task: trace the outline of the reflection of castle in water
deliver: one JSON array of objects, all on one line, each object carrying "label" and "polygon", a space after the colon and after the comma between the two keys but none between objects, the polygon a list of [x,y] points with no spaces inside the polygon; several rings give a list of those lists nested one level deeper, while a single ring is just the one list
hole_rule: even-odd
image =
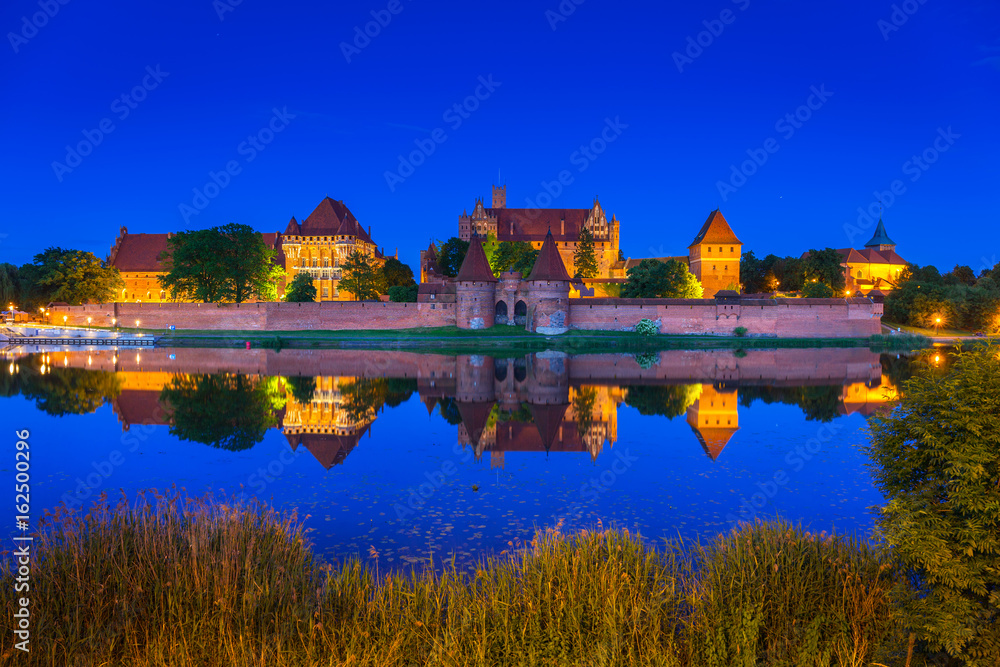
[{"label": "reflection of castle in water", "polygon": [[[326,469],[343,462],[365,433],[369,433],[386,396],[357,401],[357,383],[376,383],[386,377],[405,378],[431,412],[436,408],[457,428],[458,443],[472,447],[478,460],[487,453],[492,466],[503,467],[506,452],[587,453],[593,458],[618,441],[618,410],[623,402],[646,414],[684,417],[707,456],[716,460],[739,429],[739,408],[757,400],[799,403],[804,408],[820,394],[819,419],[858,413],[868,416],[897,398],[895,387],[883,376],[879,355],[864,349],[751,350],[739,357],[729,350],[673,351],[660,353],[653,359],[616,354],[571,357],[555,351],[505,359],[468,355],[455,357],[400,352],[268,350],[154,350],[116,355],[110,351],[70,351],[49,353],[55,365],[117,372],[122,390],[111,402],[125,430],[134,424],[170,424],[169,411],[159,400],[161,391],[179,374],[240,374],[263,379],[281,377],[284,407],[277,411],[277,424],[293,449],[305,446]],[[353,388],[355,397],[349,407],[346,398]]]}]

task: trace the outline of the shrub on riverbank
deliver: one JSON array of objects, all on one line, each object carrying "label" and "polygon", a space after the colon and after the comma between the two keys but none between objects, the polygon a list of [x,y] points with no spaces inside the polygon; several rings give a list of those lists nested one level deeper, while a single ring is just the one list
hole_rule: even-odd
[{"label": "shrub on riverbank", "polygon": [[[147,495],[132,507],[101,504],[87,514],[51,518],[36,546],[37,563],[31,578],[32,650],[24,664],[207,665],[385,665],[660,664],[665,665],[868,664],[888,635],[893,615],[887,599],[893,582],[885,563],[867,546],[833,537],[813,536],[781,524],[750,525],[703,546],[669,542],[661,549],[648,548],[637,536],[624,532],[539,533],[526,550],[494,557],[472,573],[427,570],[409,575],[378,573],[356,561],[335,567],[321,563],[310,551],[300,521],[265,508]],[[0,575],[5,614],[14,612],[13,575],[7,570]],[[10,635],[4,638],[3,660],[14,652]]]}]

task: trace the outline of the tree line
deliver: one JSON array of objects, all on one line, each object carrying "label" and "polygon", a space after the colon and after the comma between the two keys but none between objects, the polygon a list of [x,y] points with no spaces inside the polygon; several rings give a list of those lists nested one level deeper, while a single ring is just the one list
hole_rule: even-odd
[{"label": "tree line", "polygon": [[1000,262],[991,269],[983,269],[978,276],[969,266],[957,266],[951,271],[943,275],[932,265],[922,267],[914,265],[904,271],[896,288],[885,299],[884,319],[893,323],[928,328],[948,327],[973,331],[1000,333]]}]

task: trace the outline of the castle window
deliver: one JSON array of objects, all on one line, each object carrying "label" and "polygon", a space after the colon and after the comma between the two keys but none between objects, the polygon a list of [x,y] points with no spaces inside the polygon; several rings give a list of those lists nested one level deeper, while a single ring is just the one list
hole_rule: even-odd
[{"label": "castle window", "polygon": [[711,253],[712,251],[711,247],[708,247],[708,252]]},{"label": "castle window", "polygon": [[734,248],[732,247],[730,247],[730,252],[732,253],[734,252]]},{"label": "castle window", "polygon": [[724,265],[724,271],[728,271],[728,265]]},{"label": "castle window", "polygon": [[712,268],[713,272],[714,271],[717,269],[716,265],[713,265]]},{"label": "castle window", "polygon": [[720,254],[723,250],[723,249],[721,246],[719,249]]},{"label": "castle window", "polygon": [[323,287],[322,290],[322,294],[323,298],[328,298],[329,290],[327,287]]}]

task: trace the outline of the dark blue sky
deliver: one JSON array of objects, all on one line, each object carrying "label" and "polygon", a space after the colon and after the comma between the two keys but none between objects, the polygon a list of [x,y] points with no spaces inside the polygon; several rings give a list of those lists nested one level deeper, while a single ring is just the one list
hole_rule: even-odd
[{"label": "dark blue sky", "polygon": [[[0,11],[3,149],[0,260],[21,264],[50,244],[85,249],[104,257],[122,224],[134,232],[162,232],[240,222],[264,231],[283,231],[290,215],[303,219],[325,195],[344,200],[379,243],[414,266],[427,240],[457,234],[457,216],[501,177],[508,185],[508,206],[525,206],[568,171],[553,207],[590,207],[595,195],[622,221],[622,248],[629,257],[683,253],[711,209],[720,207],[749,250],[795,255],[812,247],[863,245],[873,230],[845,228],[898,181],[884,218],[903,258],[921,264],[982,266],[1000,261],[1000,206],[997,201],[1000,93],[1000,5],[991,0],[872,2],[813,3],[755,0],[652,3],[564,0],[531,2],[432,2],[421,0],[323,2],[243,0],[152,2],[41,0],[53,17],[46,17],[38,0],[11,0]],[[386,180],[418,143],[435,150],[402,182]],[[363,48],[343,54],[375,11],[387,23]],[[66,148],[96,135],[102,124],[112,131],[78,161]],[[763,162],[743,184],[731,171],[753,155]],[[203,202],[193,192],[211,182],[210,171],[228,185]],[[479,92],[463,116],[448,110]],[[180,206],[204,206],[185,222]],[[740,186],[720,193],[720,181]]]}]

